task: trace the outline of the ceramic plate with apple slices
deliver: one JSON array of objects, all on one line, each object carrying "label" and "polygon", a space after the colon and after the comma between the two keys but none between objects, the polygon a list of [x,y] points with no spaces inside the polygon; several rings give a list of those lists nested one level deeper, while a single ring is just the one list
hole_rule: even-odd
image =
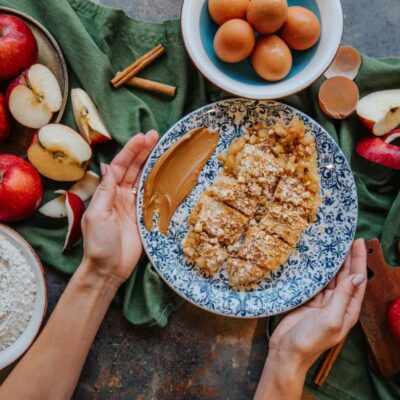
[{"label": "ceramic plate with apple slices", "polygon": [[[31,17],[14,9],[6,7],[0,7],[0,14],[8,14],[13,15],[23,20],[29,27],[32,31],[36,39],[38,46],[38,58],[37,63],[42,64],[49,68],[52,72],[57,80],[61,90],[62,99],[60,109],[53,116],[51,122],[54,123],[60,122],[66,107],[69,91],[68,73],[66,63],[60,47],[55,39],[47,29],[37,21]],[[21,126],[20,124],[13,122],[11,129],[12,134],[7,142],[2,143],[0,153],[10,153],[20,155],[25,154],[27,148],[30,142],[32,136],[35,130]]]}]

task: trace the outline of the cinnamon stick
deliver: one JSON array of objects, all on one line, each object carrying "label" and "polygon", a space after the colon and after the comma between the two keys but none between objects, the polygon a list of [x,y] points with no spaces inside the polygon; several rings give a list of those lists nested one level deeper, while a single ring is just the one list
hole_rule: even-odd
[{"label": "cinnamon stick", "polygon": [[176,93],[176,87],[165,84],[158,82],[138,77],[134,77],[126,82],[127,85],[132,86],[137,88],[151,91],[157,93],[163,94],[167,96],[174,97]]},{"label": "cinnamon stick", "polygon": [[325,382],[329,375],[345,343],[347,338],[345,339],[332,348],[328,351],[322,364],[316,374],[314,378],[314,384],[321,386]]},{"label": "cinnamon stick", "polygon": [[159,44],[148,52],[135,61],[127,67],[122,71],[117,73],[115,77],[110,81],[116,89],[121,86],[136,75],[147,66],[161,56],[165,51],[165,47]]}]

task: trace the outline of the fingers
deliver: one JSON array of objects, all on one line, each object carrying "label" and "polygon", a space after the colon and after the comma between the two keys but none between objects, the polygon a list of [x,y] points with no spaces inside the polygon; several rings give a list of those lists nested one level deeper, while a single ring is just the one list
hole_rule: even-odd
[{"label": "fingers", "polygon": [[349,276],[338,284],[334,292],[328,307],[327,310],[329,317],[333,323],[337,323],[337,328],[342,328],[349,305],[353,301],[362,302],[363,293],[365,289],[363,287],[366,280],[365,276],[360,274],[356,274]]},{"label": "fingers", "polygon": [[350,274],[351,268],[352,248],[351,248],[339,272],[336,277],[336,281],[337,283],[341,282],[347,278]]},{"label": "fingers", "polygon": [[117,179],[116,174],[110,166],[105,164],[101,164],[102,180],[94,195],[89,207],[90,211],[101,212],[109,212],[112,210],[114,199],[116,194],[117,186]]},{"label": "fingers", "polygon": [[359,239],[354,242],[352,249],[351,258],[350,273],[355,274],[359,274],[367,276],[367,254],[365,242],[363,239]]},{"label": "fingers", "polygon": [[[357,239],[354,243],[340,271],[337,276],[337,283],[338,283],[345,279],[350,275],[359,273],[360,274],[366,274],[366,254],[365,241],[362,239]],[[365,268],[362,268],[363,263],[365,266]]]},{"label": "fingers", "polygon": [[344,327],[346,331],[350,330],[354,325],[358,319],[360,314],[363,300],[367,286],[368,281],[367,272],[367,253],[364,240],[360,239],[354,242],[351,257],[351,272],[355,274],[357,278],[353,279],[353,284],[358,287],[348,306],[347,313],[345,318]]},{"label": "fingers", "polygon": [[137,155],[141,152],[143,147],[145,143],[145,137],[141,132],[129,140],[122,150],[117,154],[113,160],[110,165],[115,173],[116,179],[118,184],[121,182],[128,169]]},{"label": "fingers", "polygon": [[144,137],[144,143],[140,151],[137,155],[131,162],[130,166],[126,171],[122,180],[122,185],[126,187],[130,187],[135,184],[140,173],[142,167],[144,163],[153,149],[157,142],[159,137],[158,133],[154,130],[150,130]]},{"label": "fingers", "polygon": [[357,286],[356,290],[348,306],[343,325],[343,331],[347,334],[350,330],[356,323],[359,317],[362,307],[362,303],[364,298],[367,285],[367,279],[363,275],[359,274],[353,279],[353,285]]}]

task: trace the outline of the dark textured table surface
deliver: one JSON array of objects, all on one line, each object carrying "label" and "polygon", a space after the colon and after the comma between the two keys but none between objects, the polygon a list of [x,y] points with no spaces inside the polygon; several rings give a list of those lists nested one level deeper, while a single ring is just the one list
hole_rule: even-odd
[{"label": "dark textured table surface", "polygon": [[[90,353],[81,378],[74,399],[159,399],[221,399],[243,400],[252,398],[266,355],[265,330],[265,321],[237,320],[217,317],[187,304],[172,316],[169,324],[164,330],[134,327],[125,321],[117,307],[111,307],[100,330]],[[378,57],[400,55],[400,36],[398,32],[400,17],[399,0],[342,0],[346,19],[343,43],[353,45],[366,54]],[[125,10],[129,16],[139,19],[157,21],[179,17],[182,0],[97,0],[97,2]],[[53,309],[67,282],[67,278],[48,269],[50,311]]]}]

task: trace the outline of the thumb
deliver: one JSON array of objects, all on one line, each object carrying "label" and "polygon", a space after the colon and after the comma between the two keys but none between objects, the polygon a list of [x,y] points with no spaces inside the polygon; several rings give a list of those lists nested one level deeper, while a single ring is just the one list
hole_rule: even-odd
[{"label": "thumb", "polygon": [[93,197],[92,201],[91,206],[98,211],[111,211],[113,206],[114,200],[116,194],[117,184],[117,179],[115,174],[112,168],[108,165],[101,163],[102,180]]},{"label": "thumb", "polygon": [[344,280],[339,283],[334,292],[329,305],[330,314],[333,320],[341,323],[343,321],[348,307],[359,286],[364,282],[365,278],[363,275],[354,274],[349,276]]}]

